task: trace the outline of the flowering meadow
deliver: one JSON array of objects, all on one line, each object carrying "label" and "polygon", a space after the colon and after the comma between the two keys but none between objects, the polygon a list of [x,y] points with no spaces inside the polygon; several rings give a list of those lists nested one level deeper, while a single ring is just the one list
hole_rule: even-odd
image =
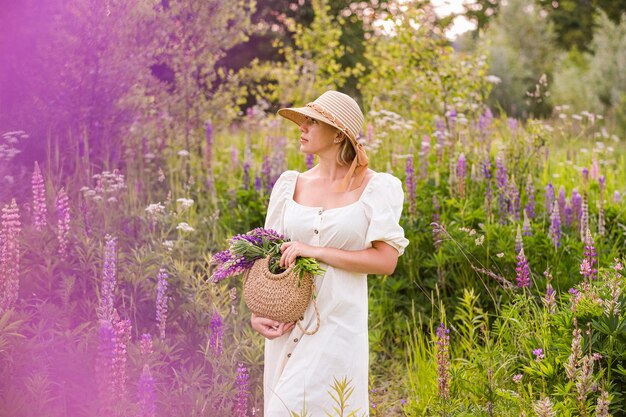
[{"label": "flowering meadow", "polygon": [[[228,249],[229,238],[262,226],[273,184],[285,169],[307,170],[315,158],[298,153],[298,128],[274,115],[279,106],[305,103],[328,88],[342,89],[348,79],[355,80],[367,121],[361,136],[374,170],[392,173],[404,182],[405,202],[401,224],[410,243],[392,276],[370,276],[370,410],[350,409],[351,380],[338,380],[327,389],[338,405],[330,416],[626,416],[626,196],[626,148],[623,134],[609,116],[554,103],[547,117],[512,118],[486,103],[495,80],[484,51],[459,54],[429,26],[424,14],[395,10],[396,36],[373,39],[363,53],[373,65],[367,73],[357,66],[344,71],[338,63],[346,51],[328,52],[326,45],[338,42],[341,31],[328,30],[329,9],[326,1],[313,1],[314,19],[310,26],[295,27],[295,54],[274,66],[256,61],[237,72],[212,71],[221,53],[245,38],[250,11],[214,1],[192,1],[197,14],[189,16],[179,2],[152,8],[111,0],[104,9],[79,7],[84,2],[71,0],[73,6],[52,22],[81,22],[99,48],[73,49],[57,74],[51,78],[67,88],[66,96],[55,95],[48,114],[0,120],[0,416],[140,416],[262,416],[263,338],[251,329],[238,276],[216,281],[214,256]],[[164,54],[170,57],[175,83],[158,82],[136,68]],[[97,80],[79,65],[84,55],[103,63]],[[38,81],[25,85],[47,98],[48,84]],[[209,27],[224,46],[205,46]],[[529,100],[546,100],[543,80]],[[15,105],[44,106],[20,96]],[[98,107],[76,99],[90,93]],[[322,35],[328,42],[321,46],[311,41]],[[157,48],[147,33],[158,33]],[[117,40],[140,49],[122,49]],[[243,96],[256,98],[246,107]],[[42,60],[52,67],[61,60]]]}]

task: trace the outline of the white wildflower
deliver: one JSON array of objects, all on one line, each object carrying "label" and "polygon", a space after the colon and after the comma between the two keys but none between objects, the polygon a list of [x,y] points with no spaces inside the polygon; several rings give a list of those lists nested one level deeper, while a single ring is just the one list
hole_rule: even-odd
[{"label": "white wildflower", "polygon": [[185,222],[182,222],[177,225],[176,229],[185,232],[191,232],[195,231],[195,229]]},{"label": "white wildflower", "polygon": [[193,205],[194,201],[193,199],[182,198],[178,198],[177,201],[177,203],[179,203],[183,209],[187,209],[191,207]]}]

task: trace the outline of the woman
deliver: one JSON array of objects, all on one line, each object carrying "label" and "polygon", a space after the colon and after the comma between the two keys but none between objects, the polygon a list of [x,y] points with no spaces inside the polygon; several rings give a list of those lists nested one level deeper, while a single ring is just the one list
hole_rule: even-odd
[{"label": "woman", "polygon": [[[311,417],[323,416],[332,411],[334,403],[328,392],[335,379],[347,378],[355,389],[349,400],[350,411],[358,410],[357,415],[368,415],[368,305],[367,274],[391,274],[408,243],[399,224],[403,203],[402,183],[390,174],[375,172],[369,169],[367,156],[362,146],[356,141],[365,119],[358,105],[351,97],[336,91],[328,91],[306,107],[281,109],[277,114],[300,125],[300,151],[317,155],[319,163],[307,172],[286,171],[280,176],[271,194],[265,227],[276,230],[291,239],[281,247],[281,266],[290,265],[299,256],[316,258],[327,272],[315,279],[316,296],[321,322],[319,329],[314,335],[307,335],[292,323],[281,323],[252,314],[251,323],[253,328],[265,337],[264,412],[265,417],[290,416],[289,411],[301,412],[305,409]],[[317,316],[311,304],[301,323],[304,329],[315,329]]]}]

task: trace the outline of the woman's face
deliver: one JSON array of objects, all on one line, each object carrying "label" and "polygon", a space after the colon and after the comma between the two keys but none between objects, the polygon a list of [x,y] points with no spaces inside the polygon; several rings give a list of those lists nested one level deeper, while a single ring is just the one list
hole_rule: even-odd
[{"label": "woman's face", "polygon": [[307,117],[300,126],[301,135],[300,140],[300,149],[303,153],[320,155],[331,150],[337,153],[338,147],[333,142],[337,135],[338,130],[336,128],[325,123],[308,117]]}]

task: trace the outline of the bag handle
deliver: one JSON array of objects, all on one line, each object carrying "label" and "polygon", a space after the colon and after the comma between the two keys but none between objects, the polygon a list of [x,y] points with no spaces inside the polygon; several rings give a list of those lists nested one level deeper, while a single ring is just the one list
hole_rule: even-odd
[{"label": "bag handle", "polygon": [[312,295],[312,301],[314,308],[316,316],[316,326],[314,330],[310,331],[307,330],[303,328],[299,321],[296,322],[297,325],[302,332],[307,335],[312,335],[316,333],[319,330],[321,322],[320,314],[314,297]]}]

